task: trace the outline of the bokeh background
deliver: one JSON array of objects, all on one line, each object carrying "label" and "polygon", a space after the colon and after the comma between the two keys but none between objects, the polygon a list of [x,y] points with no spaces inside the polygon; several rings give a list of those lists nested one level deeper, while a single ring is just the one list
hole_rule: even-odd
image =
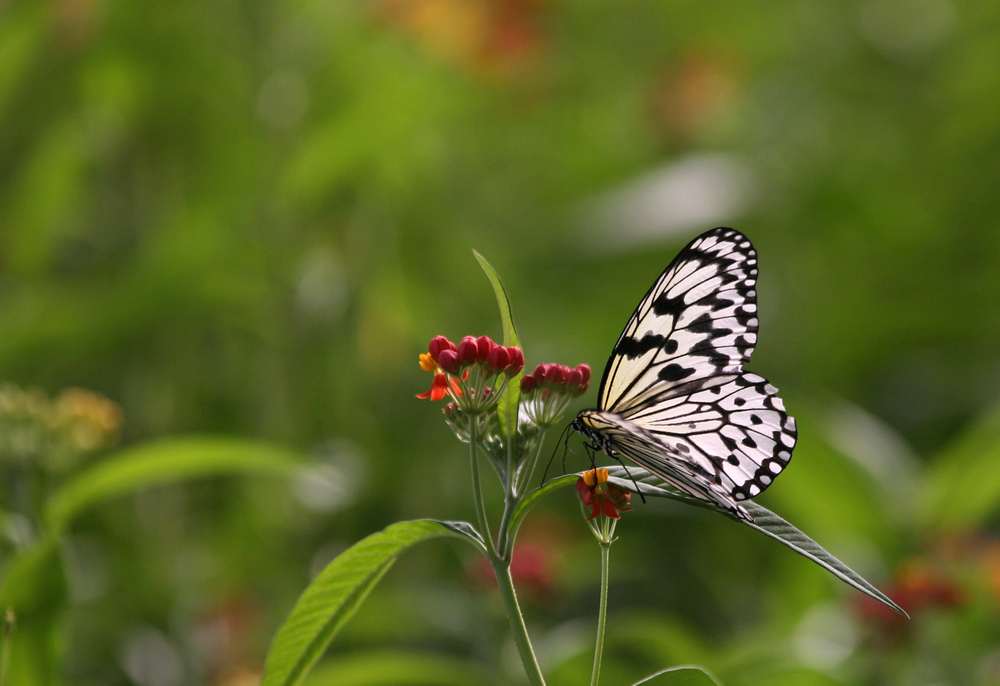
[{"label": "bokeh background", "polygon": [[[772,379],[799,421],[801,441],[789,469],[761,499],[910,609],[912,621],[897,620],[784,547],[710,513],[661,503],[636,504],[614,546],[605,684],[627,684],[663,666],[699,662],[729,685],[1000,685],[1000,103],[1000,3],[965,0],[781,0],[764,4],[676,0],[295,0],[132,2],[105,0],[0,1],[0,380],[0,457],[3,461],[2,591],[16,613],[6,630],[12,684],[248,685],[257,683],[269,640],[312,575],[349,544],[401,518],[473,519],[465,452],[441,421],[440,407],[413,398],[429,384],[416,359],[435,334],[502,336],[495,299],[470,249],[481,251],[504,278],[528,362],[589,363],[598,374],[631,309],[679,248],[704,229],[731,224],[751,237],[760,253],[761,338],[750,369]],[[313,678],[316,684],[515,684],[523,679],[488,574],[462,547],[441,541],[407,552],[336,642]],[[529,517],[514,564],[534,639],[552,685],[587,680],[597,605],[598,552],[568,491],[550,498]],[[44,537],[46,500],[120,452],[207,437],[298,454],[311,470],[297,478],[228,473],[131,488],[82,511],[26,580],[9,573]]]}]

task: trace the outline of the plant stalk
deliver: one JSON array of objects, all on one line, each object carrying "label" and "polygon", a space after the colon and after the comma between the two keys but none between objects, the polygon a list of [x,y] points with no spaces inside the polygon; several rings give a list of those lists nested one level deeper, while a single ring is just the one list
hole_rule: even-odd
[{"label": "plant stalk", "polygon": [[591,686],[598,686],[601,665],[603,652],[606,621],[608,587],[609,579],[609,558],[611,542],[600,542],[601,556],[601,582],[600,601],[596,642],[591,682]]},{"label": "plant stalk", "polygon": [[470,450],[471,471],[473,486],[473,495],[478,522],[484,539],[495,552],[495,544],[491,535],[483,498],[478,463],[478,416],[471,423],[469,444]]},{"label": "plant stalk", "polygon": [[523,616],[518,604],[510,571],[510,562],[495,557],[491,559],[504,607],[512,630],[514,641],[529,681],[532,686],[545,686],[545,682],[530,642]]}]

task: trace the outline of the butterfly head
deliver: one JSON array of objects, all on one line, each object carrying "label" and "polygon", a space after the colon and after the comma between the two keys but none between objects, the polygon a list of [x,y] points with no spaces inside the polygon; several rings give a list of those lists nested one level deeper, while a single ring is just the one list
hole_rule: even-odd
[{"label": "butterfly head", "polygon": [[571,427],[590,441],[594,449],[605,452],[610,455],[614,454],[611,446],[611,442],[608,436],[602,431],[602,427],[606,427],[607,423],[601,421],[599,410],[582,410],[571,424]]}]

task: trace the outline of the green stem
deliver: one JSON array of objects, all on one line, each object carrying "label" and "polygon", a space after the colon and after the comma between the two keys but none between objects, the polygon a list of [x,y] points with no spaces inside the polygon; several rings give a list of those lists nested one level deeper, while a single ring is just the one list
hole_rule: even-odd
[{"label": "green stem", "polygon": [[545,686],[545,682],[530,642],[525,623],[517,601],[510,570],[510,565],[509,561],[496,558],[491,558],[500,593],[511,628],[516,646],[527,675],[529,683],[533,686]]},{"label": "green stem", "polygon": [[491,547],[495,545],[491,535],[483,498],[478,463],[478,416],[471,423],[469,444],[470,448],[470,457],[473,486],[473,495],[477,517],[484,540],[488,541]]},{"label": "green stem", "polygon": [[12,636],[16,623],[16,616],[13,609],[8,607],[5,612],[3,621],[2,638],[2,648],[0,648],[0,686],[6,686],[10,659],[10,645],[12,640]]},{"label": "green stem", "polygon": [[603,650],[606,619],[609,567],[610,542],[600,542],[601,556],[601,583],[600,602],[596,642],[591,682],[591,686],[598,686]]},{"label": "green stem", "polygon": [[515,482],[515,492],[519,495],[525,492],[536,470],[538,460],[543,444],[546,431],[544,428],[536,438],[534,446],[526,457],[522,467]]},{"label": "green stem", "polygon": [[510,520],[518,500],[509,493],[505,495],[504,508],[498,530],[498,537],[496,550],[497,556],[509,564],[512,558],[513,539],[510,534]]}]

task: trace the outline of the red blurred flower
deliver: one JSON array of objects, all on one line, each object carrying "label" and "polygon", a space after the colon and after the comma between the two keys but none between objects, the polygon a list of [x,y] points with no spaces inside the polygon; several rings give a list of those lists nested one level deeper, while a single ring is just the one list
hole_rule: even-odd
[{"label": "red blurred flower", "polygon": [[[515,544],[511,561],[510,572],[519,594],[523,592],[536,602],[552,593],[556,584],[556,557],[553,545],[536,541],[525,541]],[[495,575],[487,559],[478,555],[467,569],[467,579],[475,587],[487,588],[495,585]]]},{"label": "red blurred flower", "polygon": [[[960,605],[964,602],[964,595],[958,584],[924,560],[916,559],[906,563],[897,570],[894,583],[885,590],[885,594],[912,616],[932,607],[952,607]],[[864,621],[880,626],[883,631],[900,632],[909,626],[907,619],[882,603],[868,596],[859,596],[856,604],[858,613]]]},{"label": "red blurred flower", "polygon": [[585,472],[577,481],[576,487],[584,505],[591,507],[591,515],[586,519],[593,519],[601,514],[613,519],[620,519],[620,512],[632,510],[628,505],[632,494],[627,490],[608,482],[608,471],[605,467]]}]

